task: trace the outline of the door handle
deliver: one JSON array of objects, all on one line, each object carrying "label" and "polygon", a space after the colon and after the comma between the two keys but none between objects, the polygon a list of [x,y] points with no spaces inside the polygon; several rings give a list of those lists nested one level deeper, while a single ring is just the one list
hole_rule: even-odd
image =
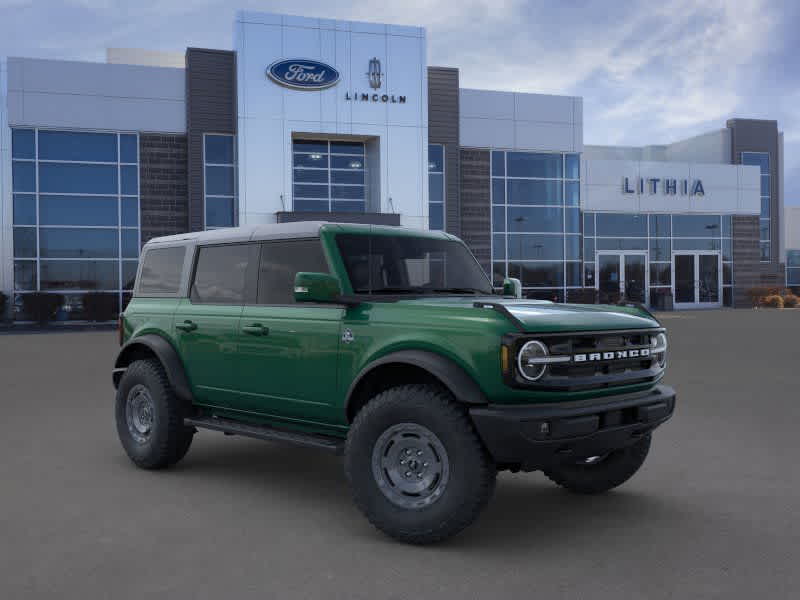
[{"label": "door handle", "polygon": [[252,335],[262,335],[260,336],[268,335],[269,329],[260,324],[256,323],[254,324],[241,327],[243,332]]},{"label": "door handle", "polygon": [[185,332],[189,332],[197,329],[198,328],[197,324],[190,320],[186,320],[181,323],[176,323],[175,328]]}]

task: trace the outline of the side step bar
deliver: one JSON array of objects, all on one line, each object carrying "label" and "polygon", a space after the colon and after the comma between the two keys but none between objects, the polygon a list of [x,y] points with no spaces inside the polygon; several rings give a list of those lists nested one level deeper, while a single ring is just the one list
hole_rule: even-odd
[{"label": "side step bar", "polygon": [[263,440],[283,442],[306,446],[329,451],[337,455],[343,454],[345,443],[342,439],[320,435],[286,431],[273,428],[267,425],[257,425],[245,423],[223,418],[207,417],[189,417],[184,419],[184,424],[200,428],[223,432],[229,435],[239,435]]}]

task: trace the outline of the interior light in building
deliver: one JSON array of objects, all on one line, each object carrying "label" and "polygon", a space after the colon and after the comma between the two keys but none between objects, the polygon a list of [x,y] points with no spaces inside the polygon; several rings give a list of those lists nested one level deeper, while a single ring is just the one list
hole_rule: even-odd
[{"label": "interior light in building", "polygon": [[362,167],[362,163],[359,161],[354,161],[356,160],[349,162],[349,167],[355,169],[361,168]]},{"label": "interior light in building", "polygon": [[318,153],[312,153],[309,157],[313,160],[320,160],[322,157],[322,155]]}]

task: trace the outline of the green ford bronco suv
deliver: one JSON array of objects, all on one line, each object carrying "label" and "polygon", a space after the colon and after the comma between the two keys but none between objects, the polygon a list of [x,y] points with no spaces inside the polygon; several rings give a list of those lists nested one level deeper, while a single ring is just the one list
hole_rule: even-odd
[{"label": "green ford bronco suv", "polygon": [[493,493],[497,470],[541,471],[554,482],[580,494],[604,492],[627,481],[642,465],[650,449],[652,431],[672,416],[676,392],[660,383],[666,364],[667,338],[657,320],[643,308],[632,306],[565,305],[519,298],[519,281],[508,279],[500,296],[464,243],[450,234],[378,226],[306,222],[245,227],[158,238],[145,244],[132,298],[120,320],[120,350],[114,369],[116,431],[126,452],[136,465],[152,470],[173,465],[185,455],[198,428],[298,444],[344,454],[345,469],[356,504],[377,528],[405,542],[430,543],[453,535],[474,521]]}]

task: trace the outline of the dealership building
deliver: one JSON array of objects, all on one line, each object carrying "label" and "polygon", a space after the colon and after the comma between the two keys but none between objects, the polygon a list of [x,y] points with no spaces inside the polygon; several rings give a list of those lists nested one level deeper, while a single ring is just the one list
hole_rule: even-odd
[{"label": "dealership building", "polygon": [[235,19],[233,51],[190,48],[181,54],[109,49],[105,64],[7,57],[0,64],[0,290],[10,296],[16,318],[24,318],[24,294],[43,290],[64,295],[60,319],[83,319],[82,298],[93,291],[114,294],[123,305],[132,287],[142,243],[155,236],[237,225],[319,219],[443,229],[463,238],[498,286],[506,276],[520,278],[526,297],[571,301],[630,299],[658,308],[749,306],[747,290],[759,286],[781,287],[800,274],[800,243],[783,224],[783,138],[776,121],[731,118],[723,128],[670,144],[628,147],[583,144],[583,98],[460,88],[458,68],[428,66],[425,28],[240,12]]}]

